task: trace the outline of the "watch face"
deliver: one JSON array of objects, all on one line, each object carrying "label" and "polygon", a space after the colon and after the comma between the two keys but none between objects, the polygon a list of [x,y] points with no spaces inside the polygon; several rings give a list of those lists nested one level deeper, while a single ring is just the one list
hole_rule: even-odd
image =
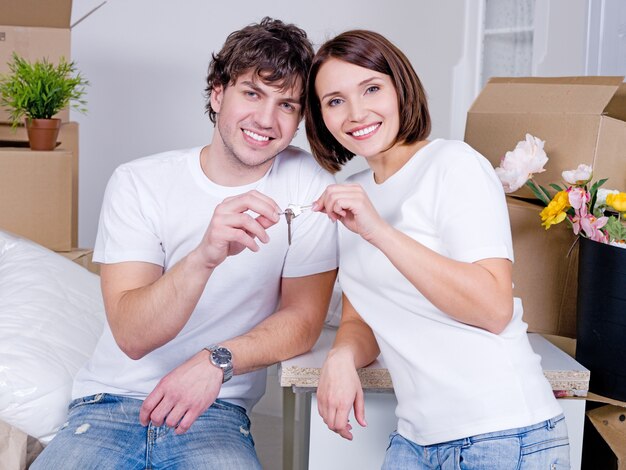
[{"label": "watch face", "polygon": [[232,358],[231,352],[227,349],[222,347],[218,347],[212,351],[211,357],[214,363],[218,365],[225,365],[231,362]]}]

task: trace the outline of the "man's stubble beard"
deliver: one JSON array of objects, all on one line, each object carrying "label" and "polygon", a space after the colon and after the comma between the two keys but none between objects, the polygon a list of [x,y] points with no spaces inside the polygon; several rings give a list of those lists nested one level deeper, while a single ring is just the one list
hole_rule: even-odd
[{"label": "man's stubble beard", "polygon": [[254,169],[262,166],[273,160],[278,154],[284,150],[284,148],[279,150],[277,153],[267,158],[261,162],[256,162],[252,164],[245,161],[238,155],[234,149],[232,144],[225,138],[218,124],[216,128],[220,135],[220,138],[225,148],[227,157],[229,157],[229,160],[234,166],[245,169]]}]

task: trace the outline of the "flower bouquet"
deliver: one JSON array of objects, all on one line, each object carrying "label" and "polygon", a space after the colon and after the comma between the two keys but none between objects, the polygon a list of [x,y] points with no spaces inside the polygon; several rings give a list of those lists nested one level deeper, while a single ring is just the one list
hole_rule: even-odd
[{"label": "flower bouquet", "polygon": [[573,170],[563,171],[562,176],[565,184],[549,184],[554,193],[552,195],[549,189],[534,182],[533,175],[545,171],[544,168],[549,159],[544,149],[545,142],[527,133],[525,140],[519,142],[513,150],[506,153],[502,160],[500,166],[495,169],[506,193],[511,193],[526,185],[541,202],[546,206],[540,214],[543,226],[547,229],[566,220],[575,234],[600,242],[626,248],[626,227],[623,222],[626,211],[626,193],[615,190],[607,190],[600,187],[608,180],[603,178],[592,183],[593,176],[592,167],[583,163]]},{"label": "flower bouquet", "polygon": [[533,175],[544,171],[548,158],[544,149],[544,141],[527,133],[525,140],[518,143],[514,150],[507,152],[496,170],[506,193],[511,193],[526,185],[545,206],[540,215],[542,223],[546,230],[564,221],[570,226],[580,243],[578,255],[578,280],[576,310],[576,359],[591,371],[590,391],[618,400],[626,401],[626,343],[624,339],[626,324],[624,287],[626,283],[626,249],[626,229],[623,218],[626,211],[626,193],[600,188],[608,179],[594,181],[591,167],[583,164],[572,170],[562,172],[563,184],[551,183],[547,189],[533,181]]}]

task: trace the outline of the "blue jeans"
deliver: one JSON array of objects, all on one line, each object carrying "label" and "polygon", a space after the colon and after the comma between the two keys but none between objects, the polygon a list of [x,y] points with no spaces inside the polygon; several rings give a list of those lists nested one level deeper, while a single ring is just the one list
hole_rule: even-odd
[{"label": "blue jeans", "polygon": [[30,468],[34,470],[45,469],[117,470],[162,469],[238,469],[242,470],[261,469],[250,431],[250,422],[244,408],[219,400],[197,419],[186,433],[179,435],[165,425],[159,427],[149,424],[146,428],[139,423],[139,411],[143,401],[109,394],[98,394],[74,400],[70,405],[68,421],[44,450]]},{"label": "blue jeans", "polygon": [[423,470],[427,469],[450,470],[515,470],[519,469],[538,470],[570,469],[568,434],[564,416],[560,415],[541,423],[526,427],[477,435],[472,437],[426,446],[420,446],[404,438],[395,432],[391,435],[382,470]]}]

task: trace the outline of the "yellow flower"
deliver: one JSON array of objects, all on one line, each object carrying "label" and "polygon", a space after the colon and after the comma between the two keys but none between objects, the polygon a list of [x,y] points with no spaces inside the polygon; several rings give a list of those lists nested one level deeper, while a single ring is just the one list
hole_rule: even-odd
[{"label": "yellow flower", "polygon": [[559,191],[545,208],[541,211],[540,215],[542,220],[542,224],[547,231],[551,226],[561,222],[565,219],[567,207],[570,207],[568,194],[567,191]]},{"label": "yellow flower", "polygon": [[620,212],[626,212],[626,193],[621,192],[614,194],[608,194],[606,198],[607,204],[611,206],[615,209]]}]

